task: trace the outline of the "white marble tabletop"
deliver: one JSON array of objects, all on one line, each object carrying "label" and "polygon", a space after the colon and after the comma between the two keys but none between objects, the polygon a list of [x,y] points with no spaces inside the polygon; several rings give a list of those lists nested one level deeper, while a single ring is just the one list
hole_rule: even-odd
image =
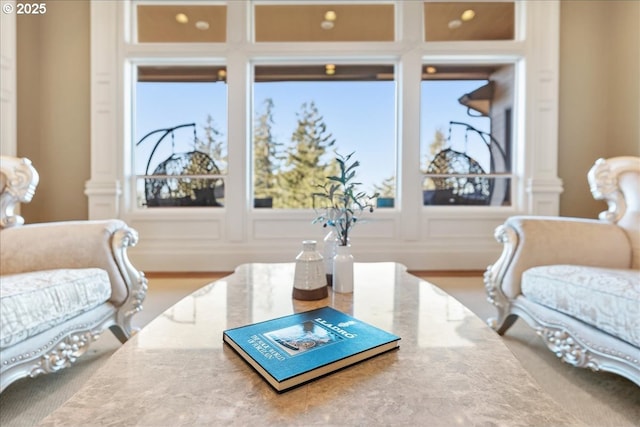
[{"label": "white marble tabletop", "polygon": [[[118,350],[110,359],[70,400],[42,421],[41,426],[120,426],[315,425],[526,426],[582,425],[545,394],[507,348],[499,336],[459,302],[431,284],[407,273],[403,266],[393,263],[357,263],[355,269],[355,289],[353,294],[330,294],[322,301],[304,302],[291,299],[294,264],[244,264],[232,275],[212,283],[180,301],[148,325]],[[400,349],[376,357],[279,395],[221,339],[225,329],[324,306],[329,305],[400,336]]]}]

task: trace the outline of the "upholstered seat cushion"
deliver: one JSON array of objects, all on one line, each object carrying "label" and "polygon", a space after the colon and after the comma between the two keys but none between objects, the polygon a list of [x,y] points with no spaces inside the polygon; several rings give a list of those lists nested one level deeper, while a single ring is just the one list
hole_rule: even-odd
[{"label": "upholstered seat cushion", "polygon": [[62,269],[39,271],[12,275],[0,276],[0,348],[5,348],[22,341],[108,301],[111,295],[111,286],[107,272],[97,268],[83,268],[81,269]]},{"label": "upholstered seat cushion", "polygon": [[530,268],[522,274],[522,293],[530,300],[573,317],[637,346],[640,346],[640,270],[610,269],[570,265],[550,265]]}]

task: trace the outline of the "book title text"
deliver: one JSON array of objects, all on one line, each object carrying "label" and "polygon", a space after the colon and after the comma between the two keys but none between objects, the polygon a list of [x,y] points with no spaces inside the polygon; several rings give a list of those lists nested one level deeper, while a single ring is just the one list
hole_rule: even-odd
[{"label": "book title text", "polygon": [[253,334],[248,341],[250,345],[251,345],[259,352],[268,359],[275,359],[280,361],[284,361],[285,357],[264,341],[257,335]]},{"label": "book title text", "polygon": [[354,338],[358,335],[349,332],[336,325],[334,325],[325,320],[321,318],[316,318],[315,321],[328,328],[347,338]]}]

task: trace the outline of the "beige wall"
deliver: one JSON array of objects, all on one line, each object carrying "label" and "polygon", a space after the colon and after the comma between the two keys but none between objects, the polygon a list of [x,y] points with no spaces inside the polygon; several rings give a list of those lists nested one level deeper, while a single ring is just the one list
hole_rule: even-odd
[{"label": "beige wall", "polygon": [[565,185],[560,201],[560,214],[566,216],[594,217],[607,206],[603,203],[592,199],[586,179],[586,174],[596,158],[626,155],[640,155],[640,70],[640,1],[562,1],[561,5],[560,54],[559,157],[559,175]]},{"label": "beige wall", "polygon": [[[563,179],[565,190],[561,197],[560,212],[567,216],[595,217],[605,206],[592,200],[586,181],[586,173],[596,158],[623,155],[640,155],[640,22],[640,2],[632,1],[562,1],[561,6],[559,140],[559,176]],[[41,181],[33,202],[24,206],[22,212],[28,222],[88,218],[88,206],[83,186],[90,176],[90,56],[89,2],[73,0],[63,1],[49,2],[47,14],[39,17],[20,16],[18,22],[18,155],[31,158],[41,174]]]},{"label": "beige wall", "polygon": [[58,220],[83,219],[88,218],[88,201],[84,193],[84,186],[90,175],[90,27],[89,2],[73,0],[47,2],[47,14],[38,16],[18,15],[17,26],[17,75],[18,155],[30,158],[40,174],[40,182],[33,201],[29,204],[22,206],[22,213],[28,223]]}]

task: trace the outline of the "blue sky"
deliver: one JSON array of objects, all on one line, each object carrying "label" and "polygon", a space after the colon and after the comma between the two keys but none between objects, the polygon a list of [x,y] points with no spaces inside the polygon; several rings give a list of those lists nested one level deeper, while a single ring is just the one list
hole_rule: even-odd
[{"label": "blue sky", "polygon": [[[387,81],[377,82],[293,82],[259,83],[254,86],[255,108],[263,112],[263,101],[268,98],[274,99],[274,122],[272,132],[279,141],[287,143],[296,127],[296,115],[303,103],[314,101],[328,128],[336,140],[337,150],[342,154],[353,152],[361,164],[358,179],[370,190],[372,183],[380,183],[386,178],[394,175],[396,159],[394,142],[396,137],[395,121],[396,113],[395,83]],[[200,138],[204,137],[204,127],[208,113],[214,118],[215,126],[226,135],[226,84],[219,83],[138,83],[136,88],[135,137],[136,142],[149,131],[194,122],[197,126],[197,133]],[[481,81],[423,83],[421,114],[421,140],[422,154],[428,152],[427,146],[432,140],[437,128],[448,134],[449,120],[466,122],[482,130],[488,131],[489,119],[468,116],[466,110],[457,100],[460,96],[483,85]],[[157,138],[150,138],[136,150],[136,173],[142,174],[149,154]],[[192,129],[183,130],[176,134],[173,150],[177,152],[191,151],[193,142]],[[172,141],[168,136],[159,147],[154,156],[154,164],[166,159],[172,152]],[[457,131],[453,134],[454,148],[464,150],[464,134]],[[482,155],[474,152],[473,147],[467,147],[469,154],[480,159]],[[421,163],[425,160],[421,154]]]},{"label": "blue sky", "polygon": [[364,183],[381,183],[383,179],[394,175],[395,167],[395,84],[391,82],[287,82],[283,83],[261,83],[255,86],[255,99],[259,102],[258,106],[261,110],[263,100],[271,97],[274,101],[274,109],[275,125],[272,132],[282,141],[288,141],[297,124],[296,114],[303,103],[313,101],[323,117],[329,131],[337,141],[334,147],[339,153],[345,155],[355,151],[354,158],[360,161],[361,165],[358,172],[358,180]]}]

